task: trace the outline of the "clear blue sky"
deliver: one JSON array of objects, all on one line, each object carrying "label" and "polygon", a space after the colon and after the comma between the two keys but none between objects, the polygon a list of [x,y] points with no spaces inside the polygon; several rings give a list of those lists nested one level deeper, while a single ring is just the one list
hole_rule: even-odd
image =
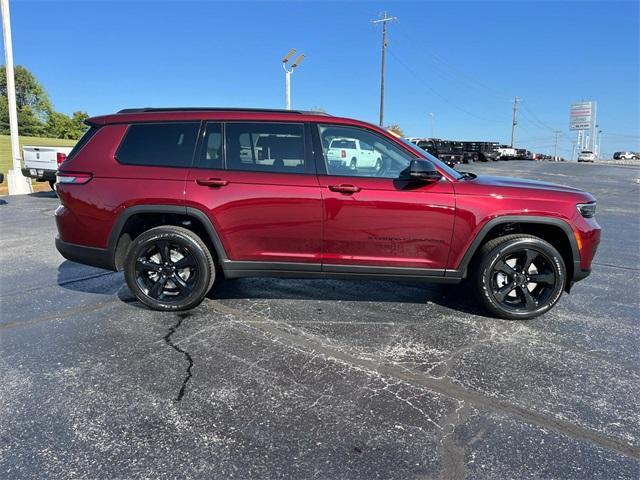
[{"label": "clear blue sky", "polygon": [[581,100],[598,100],[604,152],[639,148],[639,2],[542,2],[457,2],[156,2],[38,2],[15,0],[11,1],[15,62],[32,70],[45,87],[59,111],[86,110],[90,115],[104,114],[129,106],[224,106],[283,107],[283,79],[279,58],[293,46],[308,56],[293,77],[293,108],[321,107],[331,113],[377,122],[380,60],[380,28],[369,23],[385,9],[400,19],[389,27],[385,124],[397,123],[411,136],[431,135],[429,112],[434,114],[436,135],[445,138],[509,141],[513,95],[523,98],[516,143],[535,151],[551,152],[554,128],[562,130],[561,147],[563,155],[568,155],[573,134],[568,131],[569,103]]}]

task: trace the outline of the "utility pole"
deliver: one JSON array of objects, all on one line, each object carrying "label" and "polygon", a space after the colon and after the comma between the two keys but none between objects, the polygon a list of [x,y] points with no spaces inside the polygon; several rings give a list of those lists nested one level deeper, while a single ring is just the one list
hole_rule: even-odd
[{"label": "utility pole", "polygon": [[512,121],[511,142],[510,147],[513,148],[514,146],[515,135],[515,131],[517,123],[517,114],[519,97],[518,99],[517,95],[514,99]]},{"label": "utility pole", "polygon": [[561,133],[562,132],[558,130],[554,130],[555,137],[554,154],[554,162],[557,158],[558,140],[558,138]]},{"label": "utility pole", "polygon": [[12,159],[13,167],[8,173],[8,186],[10,195],[32,193],[31,182],[22,175],[20,158],[16,98],[11,34],[9,4],[7,0],[0,0],[0,4],[2,16],[3,31],[7,84],[7,91],[9,118]]},{"label": "utility pole", "polygon": [[304,58],[304,54],[299,55],[289,69],[287,67],[287,63],[296,52],[296,49],[290,49],[288,53],[282,59],[282,66],[285,73],[285,106],[286,110],[291,110],[291,76],[295,68],[298,67]]},{"label": "utility pole", "polygon": [[387,45],[387,22],[392,21],[397,19],[397,17],[388,17],[386,10],[383,15],[380,19],[372,21],[373,25],[374,24],[382,23],[382,53],[381,64],[380,101],[379,120],[379,124],[382,128],[384,117],[384,88],[385,66],[385,56]]}]

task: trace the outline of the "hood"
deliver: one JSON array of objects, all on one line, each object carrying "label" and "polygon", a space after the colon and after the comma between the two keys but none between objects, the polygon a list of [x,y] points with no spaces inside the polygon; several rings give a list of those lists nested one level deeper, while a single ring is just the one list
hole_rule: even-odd
[{"label": "hood", "polygon": [[475,195],[508,198],[553,201],[591,202],[596,200],[590,193],[573,187],[527,179],[480,175],[473,179],[457,181],[454,186],[457,195]]},{"label": "hood", "polygon": [[471,181],[478,186],[496,187],[500,188],[507,187],[522,189],[530,189],[570,193],[586,193],[581,190],[576,188],[552,183],[526,179],[494,176],[487,176],[481,175]]}]

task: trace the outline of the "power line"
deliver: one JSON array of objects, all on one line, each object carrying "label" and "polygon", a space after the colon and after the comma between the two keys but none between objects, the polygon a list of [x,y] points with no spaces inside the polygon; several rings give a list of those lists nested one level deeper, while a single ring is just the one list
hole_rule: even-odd
[{"label": "power line", "polygon": [[486,122],[498,123],[502,123],[501,121],[493,119],[489,119],[485,117],[478,115],[467,110],[451,101],[442,95],[427,83],[415,70],[410,67],[403,61],[394,53],[393,49],[389,49],[389,52],[392,57],[413,76],[425,87],[430,91],[441,99],[446,103],[460,111],[470,116]]}]

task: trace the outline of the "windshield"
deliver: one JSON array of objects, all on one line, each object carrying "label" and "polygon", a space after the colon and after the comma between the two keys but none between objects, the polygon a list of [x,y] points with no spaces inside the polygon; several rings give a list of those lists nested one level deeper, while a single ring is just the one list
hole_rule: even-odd
[{"label": "windshield", "polygon": [[457,180],[463,178],[462,174],[450,167],[426,151],[422,149],[414,144],[408,141],[403,138],[399,138],[399,140],[416,152],[420,154],[421,157],[427,159],[436,165],[442,170],[444,171],[453,178]]}]

